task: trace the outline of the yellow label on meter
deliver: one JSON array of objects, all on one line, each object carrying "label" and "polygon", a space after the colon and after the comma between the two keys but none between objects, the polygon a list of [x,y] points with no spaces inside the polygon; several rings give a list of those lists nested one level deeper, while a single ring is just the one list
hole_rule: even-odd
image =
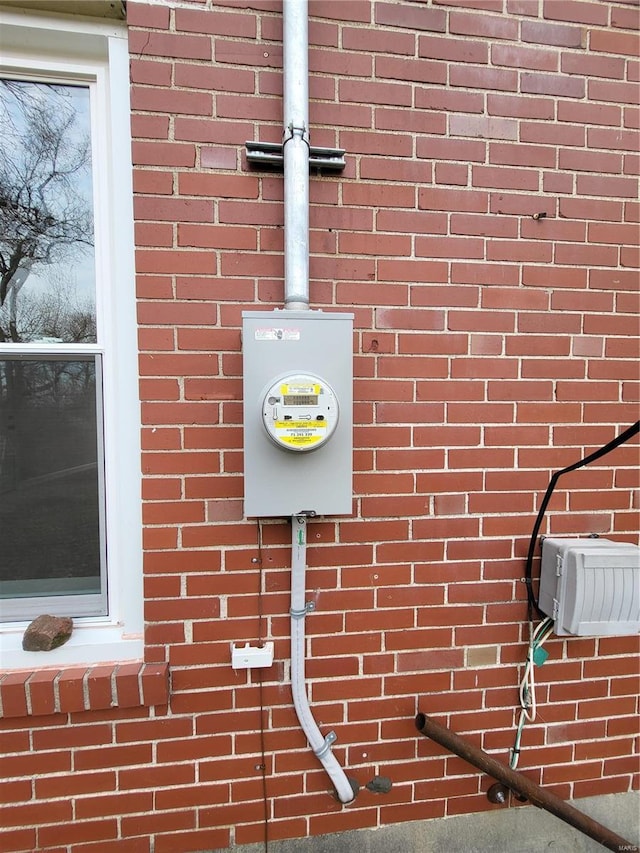
[{"label": "yellow label on meter", "polygon": [[323,436],[317,435],[308,435],[304,436],[298,435],[280,435],[279,438],[283,444],[293,447],[308,447],[322,441]]},{"label": "yellow label on meter", "polygon": [[284,444],[299,447],[309,446],[317,443],[323,440],[326,434],[327,426],[326,421],[312,420],[291,420],[289,421],[279,420],[274,423],[274,431],[278,440]]},{"label": "yellow label on meter", "polygon": [[296,431],[303,430],[307,432],[311,430],[326,430],[326,422],[322,420],[279,420],[275,422],[275,428],[278,430],[283,430],[287,431],[296,430]]},{"label": "yellow label on meter", "polygon": [[321,386],[317,384],[288,383],[290,384],[282,384],[280,389],[283,396],[288,395],[319,395],[321,392]]}]

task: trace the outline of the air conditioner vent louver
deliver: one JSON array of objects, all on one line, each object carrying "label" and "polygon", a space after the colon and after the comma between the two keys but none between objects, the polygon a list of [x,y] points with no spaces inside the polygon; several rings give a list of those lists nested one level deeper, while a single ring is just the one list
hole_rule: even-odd
[{"label": "air conditioner vent louver", "polygon": [[616,636],[633,634],[640,631],[640,548],[632,544],[616,542],[605,539],[571,539],[545,538],[542,544],[542,559],[539,598],[540,609],[555,620],[554,631],[557,635],[596,636]]}]

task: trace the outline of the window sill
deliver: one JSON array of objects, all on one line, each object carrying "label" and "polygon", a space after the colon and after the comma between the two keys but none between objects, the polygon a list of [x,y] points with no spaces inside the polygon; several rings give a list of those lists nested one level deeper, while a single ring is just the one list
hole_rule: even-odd
[{"label": "window sill", "polygon": [[146,706],[167,705],[169,696],[169,668],[167,663],[144,663],[140,661],[123,662],[74,667],[18,670],[0,673],[0,718],[13,718],[110,709],[115,707],[128,708]]},{"label": "window sill", "polygon": [[106,620],[94,619],[75,620],[71,638],[63,645],[50,651],[29,652],[22,649],[22,638],[28,623],[5,623],[0,631],[0,670],[28,670],[32,671],[56,667],[60,669],[64,667],[137,660],[144,658],[144,647],[142,633],[125,633],[123,626]]}]

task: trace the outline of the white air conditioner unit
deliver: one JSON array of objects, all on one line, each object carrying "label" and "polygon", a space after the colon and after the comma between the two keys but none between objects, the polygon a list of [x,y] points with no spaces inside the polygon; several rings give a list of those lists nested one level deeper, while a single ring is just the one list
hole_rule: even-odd
[{"label": "white air conditioner unit", "polygon": [[557,635],[594,636],[616,636],[633,634],[640,631],[640,548],[633,544],[598,538],[571,539],[545,538],[542,543],[542,561],[538,604],[541,610],[555,620],[554,631]]}]

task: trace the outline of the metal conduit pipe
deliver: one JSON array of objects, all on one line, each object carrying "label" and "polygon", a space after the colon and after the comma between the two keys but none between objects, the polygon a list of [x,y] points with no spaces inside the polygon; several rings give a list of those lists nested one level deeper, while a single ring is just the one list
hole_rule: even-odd
[{"label": "metal conduit pipe", "polygon": [[306,517],[297,516],[292,519],[292,563],[291,614],[291,680],[294,705],[299,721],[313,751],[325,769],[333,784],[340,802],[347,803],[354,799],[357,789],[357,782],[351,782],[330,749],[336,738],[335,732],[331,732],[323,737],[315,721],[309,705],[306,688],[305,663],[305,615],[314,608],[305,602],[306,592]]},{"label": "metal conduit pipe", "polygon": [[419,713],[414,720],[418,731],[502,783],[517,795],[524,799],[529,800],[532,804],[549,812],[612,851],[637,851],[638,847],[615,833],[547,790],[539,786],[525,776],[501,763],[480,749],[474,746],[449,729],[441,725],[423,713]]},{"label": "metal conduit pipe", "polygon": [[309,309],[309,129],[308,106],[308,7],[307,0],[283,0],[283,49],[284,105],[283,149],[284,171],[284,250],[285,284],[284,309]]},{"label": "metal conduit pipe", "polygon": [[[284,189],[284,257],[285,277],[284,310],[309,310],[309,130],[308,105],[308,0],[283,0],[284,127],[283,133]],[[295,516],[292,520],[291,644],[291,678],[293,702],[299,721],[312,749],[331,779],[339,800],[346,804],[354,799],[358,784],[349,780],[330,749],[336,738],[334,731],[323,737],[315,721],[308,702],[305,668],[305,617],[311,607],[306,604],[306,516]]]}]

